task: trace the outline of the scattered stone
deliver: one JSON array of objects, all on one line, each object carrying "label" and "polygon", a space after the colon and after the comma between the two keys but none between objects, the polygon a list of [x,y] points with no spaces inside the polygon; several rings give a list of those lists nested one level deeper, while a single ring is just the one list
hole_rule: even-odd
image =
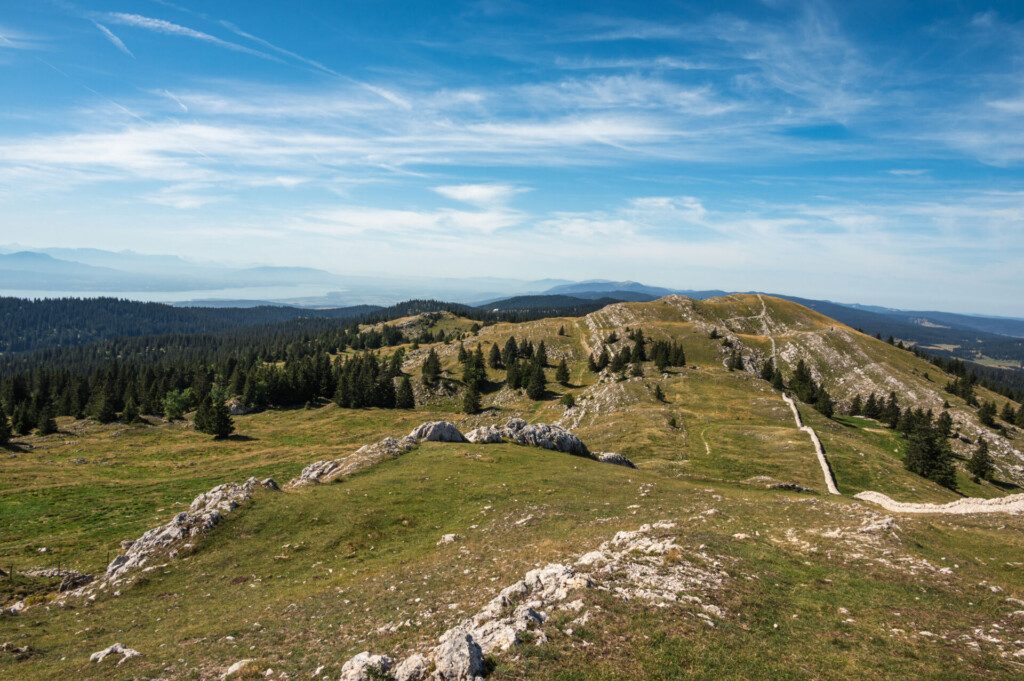
[{"label": "scattered stone", "polygon": [[118,661],[117,666],[119,666],[125,662],[133,658],[142,655],[138,651],[124,646],[120,643],[116,643],[103,650],[93,653],[90,657],[90,661],[96,663],[101,663],[107,656],[120,654],[123,657]]},{"label": "scattered stone", "polygon": [[34,651],[29,645],[19,647],[10,642],[5,642],[0,645],[0,652],[6,653],[12,655],[15,660],[24,660],[30,658]]},{"label": "scattered stone", "polygon": [[461,535],[451,533],[443,535],[438,541],[437,544],[439,546],[453,543],[463,538]]},{"label": "scattered stone", "polygon": [[254,661],[253,659],[242,659],[230,665],[227,669],[221,676],[221,681],[225,681],[229,679],[234,678],[242,674],[246,667]]}]

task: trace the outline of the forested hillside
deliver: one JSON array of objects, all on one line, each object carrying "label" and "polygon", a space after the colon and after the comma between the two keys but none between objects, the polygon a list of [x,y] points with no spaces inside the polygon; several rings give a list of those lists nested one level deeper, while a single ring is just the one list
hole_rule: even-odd
[{"label": "forested hillside", "polygon": [[70,298],[32,300],[4,296],[0,301],[0,352],[9,353],[43,348],[76,346],[107,338],[168,334],[182,334],[215,332],[244,327],[261,326],[301,318],[322,318],[347,319],[370,313],[380,308],[365,305],[327,310],[311,310],[293,307],[265,306],[244,309],[224,308],[177,307],[158,303],[149,303],[111,298],[78,299]]}]

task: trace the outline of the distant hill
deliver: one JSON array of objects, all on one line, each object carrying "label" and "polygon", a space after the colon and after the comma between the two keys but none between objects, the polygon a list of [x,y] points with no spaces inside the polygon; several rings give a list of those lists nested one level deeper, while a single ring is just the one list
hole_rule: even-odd
[{"label": "distant hill", "polygon": [[[986,319],[996,323],[1001,320],[948,313],[924,313],[894,310],[885,313],[868,310],[863,306],[855,307],[827,301],[807,299],[793,296],[779,295],[778,297],[798,303],[867,333],[885,338],[890,336],[915,343],[933,354],[972,360],[997,359],[1024,362],[1024,338],[1003,335],[965,326],[964,318],[977,325],[986,325]],[[1008,318],[1006,328],[1012,329],[1014,320]]]},{"label": "distant hill", "polygon": [[[516,296],[479,305],[478,309],[497,311],[514,311],[519,310],[537,312],[544,312],[551,315],[563,315],[574,316],[591,312],[613,303],[630,301],[635,299],[625,297],[621,298],[613,297],[588,298],[564,295],[528,295],[526,296]],[[653,299],[644,295],[643,301]],[[630,294],[626,295],[642,295],[644,294]]]},{"label": "distant hill", "polygon": [[373,306],[357,306],[327,310],[309,310],[300,308],[276,306],[263,306],[251,308],[221,308],[177,307],[156,303],[146,303],[108,298],[81,299],[73,298],[34,300],[4,297],[0,301],[0,353],[16,352],[48,348],[77,346],[111,338],[169,334],[203,333],[280,323],[302,318],[349,319],[372,313],[381,308]]}]

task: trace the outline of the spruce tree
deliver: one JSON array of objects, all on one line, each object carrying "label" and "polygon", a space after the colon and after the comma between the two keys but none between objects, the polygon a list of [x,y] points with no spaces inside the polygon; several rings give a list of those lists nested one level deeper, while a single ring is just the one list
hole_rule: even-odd
[{"label": "spruce tree", "polygon": [[854,397],[854,398],[851,404],[850,411],[850,415],[856,416],[860,415],[863,411],[863,405],[862,400],[859,394]]},{"label": "spruce tree", "polygon": [[422,379],[425,384],[430,385],[434,385],[439,381],[441,373],[441,367],[439,357],[433,348],[431,348],[423,364],[422,371]]},{"label": "spruce tree", "polygon": [[760,372],[760,377],[764,380],[771,381],[775,373],[775,365],[773,359],[769,358],[763,365]]},{"label": "spruce tree", "polygon": [[772,378],[772,387],[776,390],[781,391],[785,389],[785,383],[781,371],[777,367]]},{"label": "spruce tree", "polygon": [[139,420],[140,416],[139,410],[133,397],[129,395],[126,400],[122,415],[124,421],[129,424],[137,422]]},{"label": "spruce tree", "polygon": [[979,438],[977,446],[967,464],[967,469],[972,475],[975,482],[990,479],[993,471],[993,465],[987,441],[983,438]]},{"label": "spruce tree", "polygon": [[588,370],[593,373],[597,373],[599,370],[592,352],[588,357]]},{"label": "spruce tree", "polygon": [[491,345],[488,358],[488,366],[493,369],[499,369],[503,367],[501,353],[496,343]]},{"label": "spruce tree", "polygon": [[112,394],[108,386],[104,385],[98,394],[95,401],[93,411],[93,418],[99,422],[105,424],[113,422],[117,417],[117,415]]},{"label": "spruce tree", "polygon": [[996,406],[994,402],[987,401],[982,403],[978,410],[978,417],[982,424],[990,428],[996,426],[995,422]]},{"label": "spruce tree", "polygon": [[548,364],[548,358],[545,344],[543,340],[541,340],[537,347],[536,352],[536,356],[535,358],[541,367],[546,367]]},{"label": "spruce tree", "polygon": [[468,385],[464,394],[462,407],[465,414],[475,414],[479,412],[481,407],[481,402],[479,390],[473,385]]},{"label": "spruce tree", "polygon": [[218,399],[213,406],[211,425],[212,434],[219,439],[228,437],[234,430],[233,420],[227,407],[222,399]]},{"label": "spruce tree", "polygon": [[12,426],[16,433],[23,436],[30,434],[35,425],[33,417],[28,405],[23,403],[18,406],[14,412],[14,417],[12,420]]},{"label": "spruce tree", "polygon": [[570,377],[566,361],[562,358],[556,370],[556,374],[555,375],[556,381],[563,385],[567,385]]},{"label": "spruce tree", "polygon": [[939,416],[937,420],[936,427],[939,433],[943,438],[947,438],[951,437],[953,428],[953,422],[951,416],[947,411],[943,411]]},{"label": "spruce tree", "polygon": [[9,441],[12,434],[10,422],[6,412],[3,407],[2,403],[0,403],[0,445],[6,445]]},{"label": "spruce tree", "polygon": [[54,417],[53,406],[48,403],[43,405],[39,411],[37,422],[37,434],[42,436],[52,434],[58,431],[57,425]]},{"label": "spruce tree", "polygon": [[396,407],[400,409],[413,409],[415,406],[414,394],[412,388],[411,382],[408,376],[403,376],[396,394]]},{"label": "spruce tree", "polygon": [[546,390],[546,380],[542,365],[536,359],[530,363],[529,376],[526,386],[526,392],[528,397],[534,400],[538,400],[544,397]]}]

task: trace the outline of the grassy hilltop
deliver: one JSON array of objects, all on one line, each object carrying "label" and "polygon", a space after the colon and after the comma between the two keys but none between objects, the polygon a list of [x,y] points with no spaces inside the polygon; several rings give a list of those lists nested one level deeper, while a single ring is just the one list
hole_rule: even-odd
[{"label": "grassy hilltop", "polygon": [[[418,395],[416,410],[342,409],[333,404],[236,416],[237,437],[214,441],[182,422],[129,425],[60,419],[57,435],[20,437],[4,459],[0,498],[0,570],[14,566],[14,578],[0,577],[1,605],[23,598],[33,607],[0,620],[0,678],[216,678],[239,659],[254,659],[245,673],[273,669],[272,678],[337,678],[345,661],[362,650],[400,656],[425,646],[529,570],[550,562],[571,563],[621,531],[668,519],[679,550],[664,555],[664,569],[712,559],[723,577],[660,607],[598,587],[581,594],[588,617],[553,608],[543,629],[546,644],[526,642],[489,660],[495,679],[845,678],[855,675],[925,678],[1019,678],[1024,661],[1024,516],[897,516],[850,497],[874,489],[901,501],[946,502],[965,495],[989,498],[1020,490],[1020,431],[992,432],[995,481],[974,482],[957,460],[958,494],[904,469],[904,438],[873,420],[847,417],[826,418],[804,404],[800,412],[821,438],[843,497],[827,496],[813,449],[778,392],[754,370],[729,371],[724,363],[736,348],[752,370],[772,355],[786,376],[802,358],[842,407],[858,394],[897,392],[904,403],[940,411],[945,400],[966,440],[982,432],[973,407],[942,390],[950,377],[918,357],[788,301],[752,295],[695,301],[675,296],[647,303],[619,303],[585,316],[482,326],[447,313],[398,321],[416,334],[431,328],[464,331],[466,349],[503,347],[509,336],[546,345],[548,393],[539,401],[504,386],[505,371],[488,367],[480,414],[462,414],[457,342],[400,346]],[[56,565],[99,574],[124,541],[167,521],[200,493],[222,482],[271,477],[283,484],[312,461],[344,458],[387,435],[402,436],[424,420],[451,420],[463,431],[513,418],[565,425],[595,451],[619,451],[638,465],[635,470],[529,446],[430,443],[336,483],[276,492],[261,491],[181,556],[148,572],[118,594],[53,605],[54,580],[21,573]],[[641,376],[598,375],[586,368],[589,355],[630,345],[625,328],[683,345],[688,363],[660,372],[648,361]],[[121,665],[89,662],[89,654],[119,641],[143,653]],[[442,388],[426,390],[418,379],[423,361],[432,348],[442,359]],[[570,370],[567,386],[555,382],[555,367],[564,358]],[[719,608],[720,616],[704,617],[701,603]],[[566,410],[560,399],[573,394],[577,406]],[[962,440],[953,445],[962,458],[970,447]]]}]

